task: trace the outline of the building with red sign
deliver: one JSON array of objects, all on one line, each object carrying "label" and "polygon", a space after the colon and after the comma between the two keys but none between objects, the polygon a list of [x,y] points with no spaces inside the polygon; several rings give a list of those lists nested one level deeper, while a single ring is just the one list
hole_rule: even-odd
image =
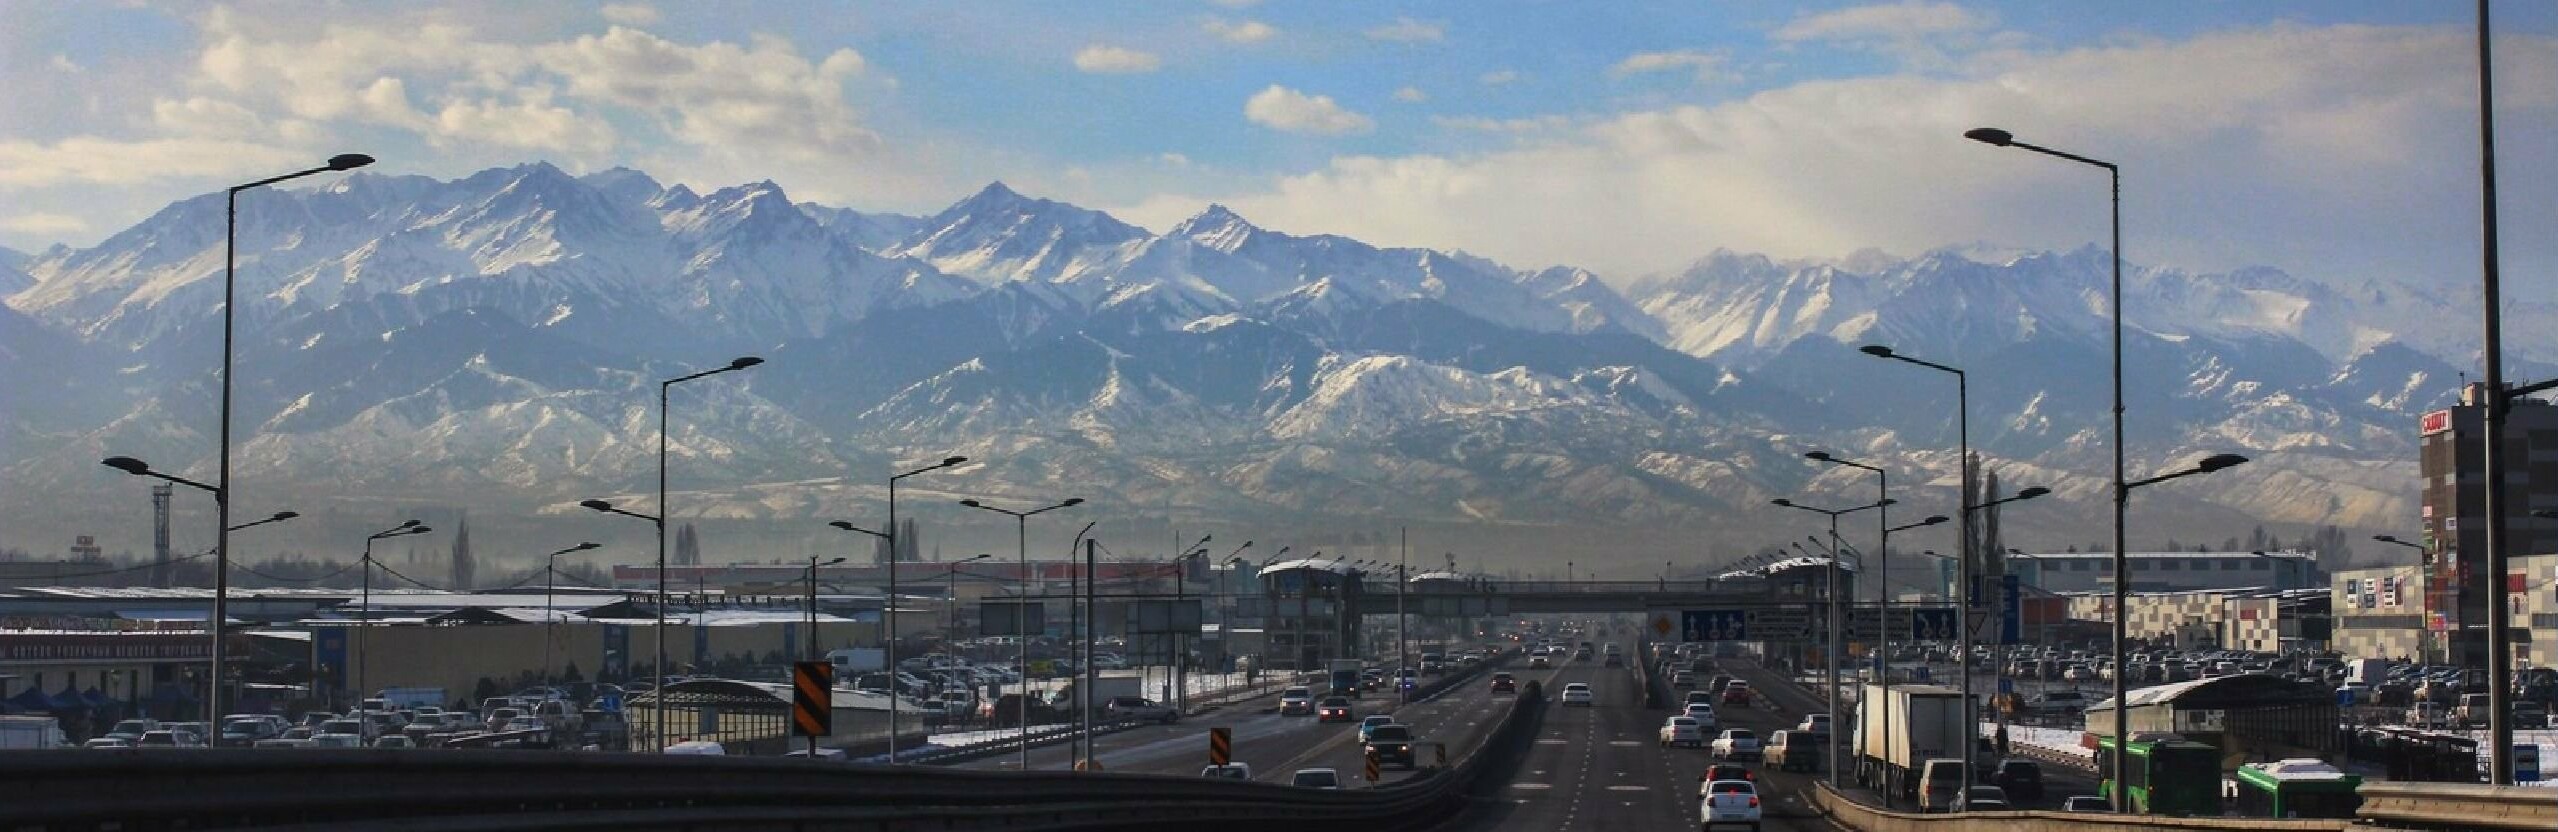
[{"label": "building with red sign", "polygon": [[[2485,384],[2472,384],[2463,390],[2461,405],[2421,416],[2422,529],[2426,654],[2467,666],[2485,666],[2487,617],[2496,605],[2495,583],[2486,573],[2484,473]],[[2515,559],[2558,552],[2558,521],[2531,516],[2532,510],[2558,509],[2558,406],[2529,399],[2515,401],[2507,416],[2507,555]],[[2532,637],[2549,638],[2546,628],[2515,628],[2514,655],[2527,657]]]}]

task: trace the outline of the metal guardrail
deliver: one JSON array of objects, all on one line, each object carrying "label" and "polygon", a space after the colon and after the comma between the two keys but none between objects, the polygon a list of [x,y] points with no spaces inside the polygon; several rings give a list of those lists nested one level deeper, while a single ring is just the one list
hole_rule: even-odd
[{"label": "metal guardrail", "polygon": [[917,766],[888,767],[774,758],[486,751],[168,749],[48,750],[0,755],[0,832],[81,832],[290,828],[342,830],[765,830],[1056,830],[1158,828],[1212,824],[1223,832],[1302,832],[1311,824],[1336,823],[1364,830],[1429,829],[1463,812],[1480,775],[1520,745],[1521,731],[1533,732],[1543,701],[1532,683],[1485,742],[1452,766],[1378,788],[1328,791],[1198,777],[1066,772],[988,772]]},{"label": "metal guardrail", "polygon": [[2367,782],[2358,790],[2363,800],[2358,816],[2366,826],[2391,829],[2457,830],[2558,830],[2558,789],[2474,784]]}]

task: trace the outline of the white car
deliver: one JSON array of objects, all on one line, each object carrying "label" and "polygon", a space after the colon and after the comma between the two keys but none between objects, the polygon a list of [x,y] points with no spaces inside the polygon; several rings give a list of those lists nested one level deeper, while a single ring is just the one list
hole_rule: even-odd
[{"label": "white car", "polygon": [[1587,683],[1575,682],[1567,684],[1562,694],[1561,700],[1563,705],[1568,706],[1576,705],[1586,707],[1593,706],[1595,698],[1591,688]]},{"label": "white car", "polygon": [[1806,714],[1793,730],[1817,734],[1827,734],[1831,732],[1832,725],[1830,714]]},{"label": "white car", "polygon": [[1200,776],[1204,777],[1249,781],[1253,779],[1253,773],[1249,764],[1240,762],[1235,762],[1224,765],[1211,765],[1203,768]]},{"label": "white car", "polygon": [[1704,736],[1697,720],[1684,716],[1675,716],[1667,719],[1659,729],[1658,736],[1659,745],[1666,748],[1671,746],[1692,747],[1702,746]]},{"label": "white car", "polygon": [[1340,780],[1337,770],[1329,768],[1310,768],[1294,771],[1291,783],[1296,786],[1311,788],[1336,790],[1340,789]]},{"label": "white car", "polygon": [[1701,829],[1710,830],[1717,825],[1740,825],[1752,830],[1759,830],[1762,817],[1761,801],[1752,782],[1745,780],[1716,780],[1707,784],[1700,802]]},{"label": "white car", "polygon": [[1701,730],[1716,730],[1719,724],[1716,712],[1712,705],[1704,702],[1691,702],[1685,706],[1683,715],[1696,720]]},{"label": "white car", "polygon": [[1279,713],[1284,716],[1289,715],[1312,714],[1314,701],[1310,688],[1300,686],[1284,689],[1279,700]]},{"label": "white car", "polygon": [[1760,741],[1755,733],[1747,729],[1725,729],[1711,745],[1711,752],[1714,758],[1735,760],[1756,759],[1761,757]]}]

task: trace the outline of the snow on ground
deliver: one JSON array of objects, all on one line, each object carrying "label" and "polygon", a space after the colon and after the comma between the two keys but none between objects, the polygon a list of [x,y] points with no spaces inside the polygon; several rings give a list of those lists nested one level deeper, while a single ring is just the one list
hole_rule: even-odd
[{"label": "snow on ground", "polygon": [[[955,748],[994,742],[1009,742],[1017,739],[1020,734],[1019,729],[1006,729],[953,732],[932,735],[928,740],[929,745]],[[1068,728],[1068,723],[1031,725],[1031,733],[1035,735],[1054,730]]]}]

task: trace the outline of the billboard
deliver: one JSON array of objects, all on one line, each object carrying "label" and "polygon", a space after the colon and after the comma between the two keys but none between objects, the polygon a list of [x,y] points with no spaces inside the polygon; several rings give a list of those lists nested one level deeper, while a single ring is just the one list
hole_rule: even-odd
[{"label": "billboard", "polygon": [[979,606],[980,636],[1006,636],[1030,634],[1045,634],[1044,602],[984,601]]},{"label": "billboard", "polygon": [[1201,602],[1194,600],[1144,600],[1129,602],[1126,606],[1126,632],[1132,634],[1159,633],[1199,633],[1204,625]]},{"label": "billboard", "polygon": [[2428,412],[2420,416],[2420,436],[2430,436],[2451,430],[2451,410],[2445,409]]}]

